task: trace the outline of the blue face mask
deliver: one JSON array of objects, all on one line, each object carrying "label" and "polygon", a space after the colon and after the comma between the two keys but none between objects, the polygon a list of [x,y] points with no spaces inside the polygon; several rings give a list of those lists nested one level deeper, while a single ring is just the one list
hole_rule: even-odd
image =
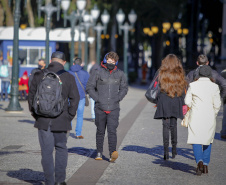
[{"label": "blue face mask", "polygon": [[42,69],[43,66],[42,65],[38,65],[38,68],[41,69]]}]

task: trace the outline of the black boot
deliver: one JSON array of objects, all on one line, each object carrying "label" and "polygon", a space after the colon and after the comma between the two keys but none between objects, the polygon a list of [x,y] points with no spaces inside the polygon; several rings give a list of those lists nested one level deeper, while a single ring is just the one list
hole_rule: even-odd
[{"label": "black boot", "polygon": [[169,151],[168,147],[165,147],[164,145],[164,160],[168,160],[169,158]]},{"label": "black boot", "polygon": [[176,154],[177,156],[176,146],[177,145],[173,146],[172,147],[172,158],[175,158]]}]

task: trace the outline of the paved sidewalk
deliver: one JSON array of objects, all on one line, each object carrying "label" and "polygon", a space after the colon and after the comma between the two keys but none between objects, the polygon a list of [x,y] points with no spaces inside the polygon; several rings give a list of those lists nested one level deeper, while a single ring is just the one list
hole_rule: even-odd
[{"label": "paved sidewalk", "polygon": [[[119,157],[114,164],[107,162],[108,156],[107,140],[105,140],[105,147],[104,154],[107,160],[99,161],[93,160],[95,153],[95,134],[96,128],[93,122],[91,122],[90,107],[85,107],[84,122],[82,134],[85,139],[81,140],[77,140],[74,138],[76,119],[73,120],[73,129],[68,140],[68,149],[69,155],[67,173],[67,181],[69,185],[79,184],[116,185],[158,184],[162,185],[167,184],[205,184],[209,185],[216,184],[225,184],[226,180],[225,171],[226,155],[226,140],[221,140],[220,135],[222,115],[222,110],[217,118],[217,125],[216,134],[212,149],[211,161],[209,167],[209,174],[198,177],[194,175],[196,166],[191,146],[186,144],[187,134],[187,129],[180,126],[178,119],[178,154],[175,159],[170,158],[168,162],[163,160],[162,132],[162,126],[161,121],[153,119],[155,109],[151,103],[147,103],[144,98],[145,88],[135,87],[130,87],[128,94],[121,104],[120,121],[118,132],[119,153]],[[38,141],[37,130],[33,127],[34,121],[28,110],[27,102],[21,102],[21,106],[25,109],[22,113],[6,113],[3,109],[7,107],[8,103],[0,101],[0,184],[42,184],[44,179],[41,163],[40,148]],[[81,181],[85,176],[86,179]],[[90,166],[90,169],[86,170]]]}]

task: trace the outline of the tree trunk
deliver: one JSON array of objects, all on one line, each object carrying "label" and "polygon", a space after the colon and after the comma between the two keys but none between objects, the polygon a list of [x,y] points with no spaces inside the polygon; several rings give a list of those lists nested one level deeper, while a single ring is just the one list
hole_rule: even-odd
[{"label": "tree trunk", "polygon": [[0,3],[0,26],[3,26],[4,18],[4,10],[2,5]]},{"label": "tree trunk", "polygon": [[8,4],[8,0],[1,0],[3,8],[6,14],[6,26],[13,26],[14,24],[12,13]]},{"label": "tree trunk", "polygon": [[31,4],[31,0],[27,0],[27,4],[28,18],[29,26],[31,27],[35,27],[34,21],[34,17],[32,8]]}]

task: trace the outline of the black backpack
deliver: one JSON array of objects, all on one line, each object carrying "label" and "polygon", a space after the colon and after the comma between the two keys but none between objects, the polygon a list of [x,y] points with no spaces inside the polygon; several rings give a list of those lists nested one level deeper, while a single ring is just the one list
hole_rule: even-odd
[{"label": "black backpack", "polygon": [[44,75],[41,81],[38,86],[34,99],[33,104],[34,112],[38,115],[40,115],[46,117],[56,117],[60,115],[63,111],[64,104],[66,100],[63,99],[62,94],[62,81],[61,81],[59,76],[65,72],[67,72],[65,70],[61,70],[56,73],[49,71],[46,69],[43,70]]},{"label": "black backpack", "polygon": [[32,70],[30,76],[29,77],[28,86],[30,87],[32,81],[35,73],[41,70],[40,68],[36,68]]}]

